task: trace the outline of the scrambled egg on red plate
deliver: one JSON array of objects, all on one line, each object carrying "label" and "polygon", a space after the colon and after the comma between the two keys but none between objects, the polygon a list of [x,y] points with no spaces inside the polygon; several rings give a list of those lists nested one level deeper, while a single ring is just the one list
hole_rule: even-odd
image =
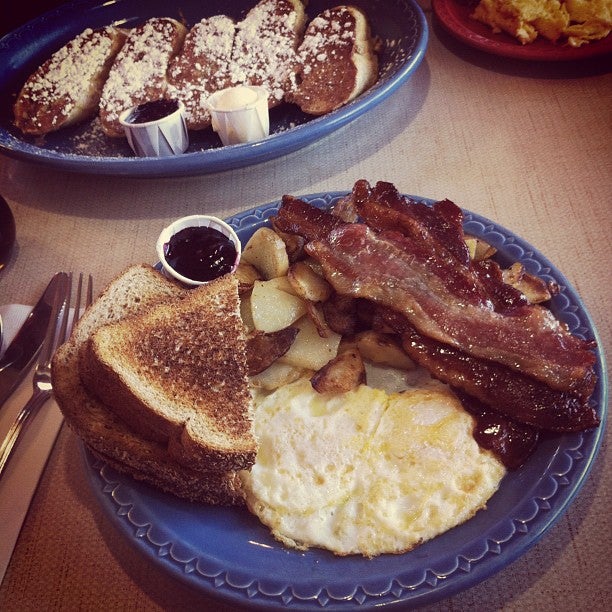
[{"label": "scrambled egg on red plate", "polygon": [[612,30],[612,0],[481,0],[472,14],[474,19],[491,26],[494,32],[504,31],[515,37],[523,44],[532,42],[540,35],[553,42],[564,42],[573,47],[578,47],[590,41],[605,38]]}]

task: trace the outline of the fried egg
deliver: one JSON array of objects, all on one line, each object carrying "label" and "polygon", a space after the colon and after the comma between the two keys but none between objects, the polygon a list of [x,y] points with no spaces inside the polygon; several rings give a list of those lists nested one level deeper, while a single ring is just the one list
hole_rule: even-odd
[{"label": "fried egg", "polygon": [[250,471],[241,473],[247,506],[271,531],[275,538],[289,546],[303,550],[312,547],[327,549],[339,555],[359,554],[370,557],[386,553],[403,553],[469,519],[482,508],[497,489],[506,469],[490,452],[480,448],[472,437],[473,419],[447,387],[434,385],[397,392],[389,392],[363,385],[348,393],[329,395],[315,393],[308,379],[300,379],[256,400],[253,425],[259,448],[255,464]]}]

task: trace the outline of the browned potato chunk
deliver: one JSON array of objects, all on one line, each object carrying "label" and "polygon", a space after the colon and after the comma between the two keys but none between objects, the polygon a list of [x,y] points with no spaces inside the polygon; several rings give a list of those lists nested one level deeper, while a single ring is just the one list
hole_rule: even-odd
[{"label": "browned potato chunk", "polygon": [[349,349],[339,354],[314,374],[311,379],[311,383],[314,389],[320,393],[342,393],[347,392],[366,382],[365,367],[361,356],[359,352],[356,348]]},{"label": "browned potato chunk", "polygon": [[358,333],[354,340],[357,347],[363,358],[375,363],[388,366],[399,369],[411,370],[416,367],[414,363],[404,351],[396,335],[392,334],[379,332],[370,330]]},{"label": "browned potato chunk", "polygon": [[305,264],[312,268],[313,271],[319,276],[323,278],[324,276],[323,268],[322,264],[318,261],[311,257],[306,257],[303,261]]},{"label": "browned potato chunk", "polygon": [[298,367],[276,361],[266,369],[260,373],[250,377],[250,382],[253,388],[268,391],[272,391],[290,383],[298,379],[304,374],[304,370]]},{"label": "browned potato chunk", "polygon": [[490,258],[497,252],[496,248],[492,246],[482,239],[476,237],[466,236],[465,241],[470,253],[470,258],[474,261],[481,261]]},{"label": "browned potato chunk", "polygon": [[247,243],[242,252],[242,259],[256,268],[266,280],[286,275],[289,267],[289,258],[283,241],[270,227],[260,227],[252,236]]},{"label": "browned potato chunk", "polygon": [[304,251],[305,239],[301,236],[281,231],[277,227],[273,218],[271,222],[273,228],[277,235],[282,239],[285,244],[286,249],[290,262],[294,262],[304,257]]},{"label": "browned potato chunk", "polygon": [[320,336],[317,328],[308,316],[304,316],[294,324],[299,329],[299,333],[290,348],[279,360],[283,362],[307,370],[317,370],[324,366],[330,359],[334,358],[337,354],[341,338],[337,333],[330,332],[329,336],[325,337]]},{"label": "browned potato chunk", "polygon": [[329,337],[330,335],[334,333],[328,325],[323,312],[321,304],[312,302],[306,302],[307,308],[307,314],[317,329],[319,335],[323,338]]},{"label": "browned potato chunk", "polygon": [[322,302],[326,300],[331,296],[333,289],[325,279],[314,271],[312,267],[301,261],[292,264],[289,268],[287,277],[297,295],[312,302]]},{"label": "browned potato chunk", "polygon": [[247,333],[252,331],[256,328],[252,317],[251,300],[250,294],[244,294],[240,296],[240,312],[241,318],[246,329]]},{"label": "browned potato chunk", "polygon": [[323,313],[328,325],[335,332],[342,335],[350,335],[354,333],[358,324],[358,319],[356,302],[353,298],[337,294],[333,294],[330,299],[322,303]]},{"label": "browned potato chunk", "polygon": [[540,303],[549,300],[558,290],[558,286],[554,284],[550,285],[538,277],[530,274],[526,272],[523,265],[519,262],[515,262],[510,268],[502,271],[502,277],[504,282],[512,286],[523,293],[531,304]]},{"label": "browned potato chunk", "polygon": [[274,279],[269,281],[255,281],[250,299],[252,321],[255,329],[265,332],[274,332],[285,328],[291,325],[305,314],[307,310],[306,302],[298,297],[278,288],[278,282]]},{"label": "browned potato chunk", "polygon": [[289,327],[272,333],[254,333],[247,338],[246,347],[246,357],[248,373],[251,376],[260,373],[267,368],[279,358],[287,352],[294,341],[298,332],[297,328]]},{"label": "browned potato chunk", "polygon": [[254,282],[261,279],[261,276],[257,269],[252,265],[241,259],[236,269],[235,274],[238,280],[239,288],[239,293],[242,295],[252,289]]},{"label": "browned potato chunk", "polygon": [[287,276],[280,276],[266,281],[266,285],[271,288],[274,288],[283,291],[292,295],[296,296],[298,295],[293,286],[290,282]]}]

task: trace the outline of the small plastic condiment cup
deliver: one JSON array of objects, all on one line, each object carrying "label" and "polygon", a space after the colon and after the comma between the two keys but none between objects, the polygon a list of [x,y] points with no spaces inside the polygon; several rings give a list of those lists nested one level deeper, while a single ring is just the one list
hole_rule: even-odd
[{"label": "small plastic condiment cup", "polygon": [[263,87],[241,85],[217,91],[208,98],[207,103],[211,116],[213,130],[218,133],[224,146],[245,143],[265,139],[269,134],[269,128],[268,91]]},{"label": "small plastic condiment cup", "polygon": [[195,286],[205,284],[211,281],[202,281],[194,280],[184,276],[175,270],[168,262],[166,258],[166,246],[174,235],[184,229],[192,227],[209,227],[217,230],[230,239],[234,246],[236,251],[236,257],[230,273],[234,271],[239,263],[241,255],[241,245],[240,240],[234,230],[225,222],[217,217],[205,215],[192,215],[178,219],[162,230],[158,238],[156,245],[156,250],[164,273],[186,285]]},{"label": "small plastic condiment cup", "polygon": [[129,144],[135,154],[141,157],[164,157],[182,154],[187,150],[189,143],[189,137],[184,116],[185,108],[181,101],[177,101],[177,110],[157,120],[136,123],[129,121],[130,115],[135,112],[138,106],[127,109],[120,114],[119,121],[124,129]]}]

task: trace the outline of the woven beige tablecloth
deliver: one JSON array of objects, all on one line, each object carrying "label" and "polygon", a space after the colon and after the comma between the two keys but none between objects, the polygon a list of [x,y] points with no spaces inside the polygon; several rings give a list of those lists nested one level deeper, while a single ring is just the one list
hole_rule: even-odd
[{"label": "woven beige tablecloth", "polygon": [[[490,218],[526,239],[560,268],[580,294],[597,327],[605,352],[612,350],[611,290],[612,240],[612,79],[609,58],[580,63],[535,63],[506,60],[466,48],[433,25],[426,57],[411,79],[391,97],[353,123],[321,141],[281,159],[225,173],[184,178],[140,179],[70,174],[0,156],[0,191],[16,215],[18,244],[6,270],[0,272],[0,303],[32,304],[53,272],[59,269],[92,271],[98,289],[131,262],[155,262],[154,243],[161,228],[174,218],[202,211],[224,217],[289,193],[297,195],[332,190],[348,190],[358,178],[392,181],[402,192],[434,198],[450,198],[463,207]],[[0,590],[0,610],[197,609],[231,609],[203,599],[143,558],[111,525],[90,491],[77,438],[63,427],[32,504]],[[612,485],[608,431],[590,476],[571,506],[541,541],[512,564],[479,585],[425,608],[431,610],[595,611],[608,609],[612,598],[611,527]]]}]

